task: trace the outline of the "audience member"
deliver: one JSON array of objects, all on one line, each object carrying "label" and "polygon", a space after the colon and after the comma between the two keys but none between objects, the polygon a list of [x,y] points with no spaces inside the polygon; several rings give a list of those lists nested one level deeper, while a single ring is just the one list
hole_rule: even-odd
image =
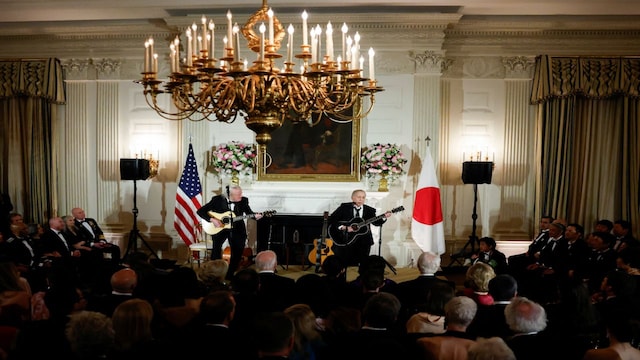
[{"label": "audience member", "polygon": [[496,274],[499,274],[507,272],[507,264],[506,255],[500,251],[496,249],[496,241],[490,237],[483,237],[478,240],[479,250],[468,259],[468,266],[478,262],[482,262],[491,266]]},{"label": "audience member", "polygon": [[87,360],[110,359],[115,348],[115,334],[111,319],[102,313],[90,311],[83,311],[72,314],[69,321],[66,326],[65,332],[66,338],[69,343],[72,354],[76,359]]},{"label": "audience member", "polygon": [[277,256],[275,252],[271,250],[266,250],[258,253],[255,258],[255,264],[259,277],[259,284],[258,295],[260,307],[262,311],[282,311],[287,307],[293,304],[293,290],[295,286],[295,280],[275,274],[277,266]]},{"label": "audience member", "polygon": [[[634,332],[632,322],[623,311],[617,311],[606,318],[605,323],[608,340],[608,346],[599,348],[590,349],[586,351],[583,360],[635,360],[640,359],[640,350],[636,348],[631,344]],[[637,328],[638,324],[636,322],[636,336],[638,333]]]},{"label": "audience member", "polygon": [[518,285],[516,279],[512,276],[508,274],[500,274],[489,281],[488,292],[494,300],[493,304],[489,305],[479,305],[476,315],[472,323],[468,327],[467,332],[474,337],[483,337],[487,338],[497,336],[506,338],[512,334],[506,322],[504,311],[506,307],[518,293]]},{"label": "audience member", "polygon": [[589,291],[593,294],[600,291],[600,286],[605,276],[610,270],[614,270],[616,266],[617,253],[611,247],[614,241],[614,237],[612,234],[603,232],[595,232],[590,235],[588,243],[591,247],[591,251],[585,263],[584,271],[582,275],[583,280],[588,284]]},{"label": "audience member", "polygon": [[370,297],[362,310],[363,325],[358,331],[345,334],[332,344],[331,354],[327,355],[329,359],[352,359],[356,358],[371,359],[405,359],[410,356],[398,330],[396,332],[399,312],[401,307],[400,302],[395,295],[385,292],[381,292]]},{"label": "audience member", "polygon": [[558,301],[544,305],[548,320],[548,325],[545,331],[548,335],[554,338],[563,339],[564,346],[557,353],[568,359],[581,359],[585,351],[596,346],[601,343],[604,336],[604,330],[601,323],[601,318],[592,300],[587,288],[579,279],[566,279],[561,283]]},{"label": "audience member", "polygon": [[518,360],[537,360],[549,357],[549,349],[558,349],[558,344],[554,343],[552,338],[541,333],[547,327],[547,318],[545,310],[541,305],[525,297],[516,296],[505,308],[505,315],[506,321],[514,335],[505,340]]},{"label": "audience member", "polygon": [[509,273],[518,279],[523,273],[528,265],[536,261],[536,254],[538,254],[547,243],[549,236],[548,232],[549,230],[549,226],[554,220],[554,218],[550,216],[546,215],[541,217],[539,224],[539,228],[540,230],[538,234],[530,243],[526,252],[524,253],[513,255],[508,258]]},{"label": "audience member", "polygon": [[594,228],[593,232],[600,232],[611,233],[614,225],[613,222],[607,219],[600,219],[602,220],[598,220],[594,226]]},{"label": "audience member", "polygon": [[417,260],[417,267],[420,273],[416,278],[398,283],[396,293],[402,305],[400,320],[402,322],[407,320],[412,316],[420,312],[427,312],[427,314],[434,309],[426,310],[426,304],[430,290],[436,284],[443,284],[448,285],[454,292],[455,288],[455,283],[445,279],[439,279],[436,275],[440,268],[441,262],[441,257],[431,252],[422,252]]},{"label": "audience member", "polygon": [[440,334],[446,332],[445,321],[445,304],[455,296],[455,291],[447,282],[435,282],[430,288],[426,298],[426,302],[419,312],[412,315],[406,322],[406,332],[409,334],[416,334],[415,337],[420,337],[426,334]]},{"label": "audience member", "polygon": [[93,297],[89,300],[88,310],[99,312],[111,317],[114,311],[118,305],[125,301],[133,298],[135,288],[137,284],[137,275],[135,271],[128,268],[124,268],[113,273],[110,279],[111,292],[105,296]]},{"label": "audience member", "polygon": [[468,360],[517,360],[515,355],[502,338],[498,337],[494,337],[486,338],[480,337],[468,349]]},{"label": "audience member", "polygon": [[110,260],[112,264],[116,265],[120,263],[121,257],[120,247],[115,244],[107,242],[107,241],[102,230],[95,219],[91,218],[87,218],[84,209],[77,207],[70,210],[75,220],[75,225],[78,230],[82,238],[86,241],[86,245],[93,248],[102,253],[104,258]]},{"label": "audience member", "polygon": [[149,358],[156,359],[163,358],[167,353],[160,342],[156,341],[152,332],[152,323],[154,315],[153,307],[147,300],[133,298],[120,303],[115,309],[111,317],[115,336],[114,338],[115,342],[114,358],[125,360],[132,359]]},{"label": "audience member", "polygon": [[258,359],[288,359],[293,349],[295,340],[295,329],[291,320],[281,312],[262,312],[256,320],[254,340],[257,348]]},{"label": "audience member", "polygon": [[612,246],[613,250],[618,252],[623,249],[629,247],[638,247],[640,243],[632,234],[632,227],[630,222],[626,220],[615,220],[612,232],[616,239]]},{"label": "audience member", "polygon": [[475,301],[466,296],[456,296],[449,301],[445,306],[445,315],[447,326],[447,330],[442,334],[429,337],[424,337],[417,339],[416,344],[418,351],[423,359],[441,359],[466,360],[469,347],[476,341],[466,332],[467,328],[475,317],[478,305]]},{"label": "audience member", "polygon": [[210,292],[220,290],[229,290],[230,288],[226,276],[229,267],[229,263],[222,259],[214,259],[210,260],[204,261],[198,269],[197,273],[199,278],[203,283],[207,292]]},{"label": "audience member", "polygon": [[567,255],[564,267],[566,272],[561,278],[578,278],[583,271],[590,252],[590,249],[584,238],[584,229],[582,225],[574,223],[570,223],[565,230],[565,235],[567,250]]},{"label": "audience member", "polygon": [[565,226],[558,222],[553,222],[549,227],[549,238],[546,245],[541,250],[536,262],[527,266],[527,270],[525,274],[520,280],[522,294],[540,303],[545,303],[555,301],[557,296],[559,279],[563,278],[567,271],[566,265],[568,254],[568,246],[564,238]]},{"label": "audience member", "polygon": [[493,304],[494,300],[488,292],[488,287],[489,281],[495,277],[496,275],[493,269],[490,265],[480,262],[469,267],[465,275],[464,287],[458,295],[464,295],[470,297],[480,305],[489,305]]},{"label": "audience member", "polygon": [[284,313],[292,322],[294,326],[294,346],[288,358],[294,360],[322,359],[324,354],[327,350],[327,345],[318,329],[316,321],[316,317],[311,307],[305,304],[295,304],[285,309]]}]

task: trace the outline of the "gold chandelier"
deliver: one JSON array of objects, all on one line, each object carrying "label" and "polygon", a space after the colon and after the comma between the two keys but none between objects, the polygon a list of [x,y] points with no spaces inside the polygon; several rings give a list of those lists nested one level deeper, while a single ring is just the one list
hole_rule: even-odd
[{"label": "gold chandelier", "polygon": [[[311,127],[320,120],[312,121],[312,114],[323,114],[336,121],[360,120],[373,109],[375,93],[384,89],[377,86],[374,74],[374,50],[369,48],[369,78],[363,77],[364,59],[360,54],[360,37],[358,33],[350,37],[346,23],[342,27],[342,50],[340,56],[334,57],[332,24],[328,23],[325,29],[325,52],[321,55],[323,29],[318,25],[308,31],[306,11],[302,13],[302,42],[299,53],[293,54],[294,27],[289,25],[287,32],[264,0],[262,8],[253,14],[242,28],[233,23],[231,11],[227,11],[227,25],[220,59],[215,59],[215,23],[203,16],[201,26],[194,24],[185,31],[185,42],[178,35],[170,45],[170,79],[165,82],[157,78],[157,58],[152,37],[145,44],[145,57],[143,78],[137,82],[143,85],[146,101],[161,117],[172,120],[206,120],[231,123],[240,115],[244,117],[245,125],[256,133],[256,142],[265,147],[271,139],[271,132],[280,127],[286,118],[293,122],[306,121]],[[251,51],[257,53],[257,58],[249,68],[240,46],[240,35],[245,38]],[[172,110],[165,110],[158,104],[158,97],[163,93],[171,96]],[[282,68],[278,68],[277,60],[283,57],[278,51],[286,34],[288,34],[286,54]],[[182,62],[180,56],[181,45],[185,52]],[[296,59],[301,67],[296,70]]]}]

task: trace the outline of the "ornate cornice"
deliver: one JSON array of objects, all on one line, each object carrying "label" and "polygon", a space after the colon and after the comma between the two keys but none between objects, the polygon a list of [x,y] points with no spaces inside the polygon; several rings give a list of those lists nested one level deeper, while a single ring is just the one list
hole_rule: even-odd
[{"label": "ornate cornice", "polygon": [[533,76],[532,72],[535,64],[535,58],[531,57],[519,56],[513,57],[506,57],[502,58],[502,63],[504,67],[505,71],[505,77],[508,78],[529,79]]}]

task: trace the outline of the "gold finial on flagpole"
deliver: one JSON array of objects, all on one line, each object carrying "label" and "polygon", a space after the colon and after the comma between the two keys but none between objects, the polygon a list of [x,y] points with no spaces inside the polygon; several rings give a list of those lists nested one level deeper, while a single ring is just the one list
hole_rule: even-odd
[{"label": "gold finial on flagpole", "polygon": [[428,135],[425,139],[426,143],[427,141],[427,146],[429,147],[431,139]]}]

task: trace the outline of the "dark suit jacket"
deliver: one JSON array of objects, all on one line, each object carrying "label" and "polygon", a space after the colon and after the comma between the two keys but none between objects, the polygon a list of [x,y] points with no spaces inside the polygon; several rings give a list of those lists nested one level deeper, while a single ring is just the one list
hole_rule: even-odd
[{"label": "dark suit jacket", "polygon": [[[197,214],[206,221],[209,221],[210,217],[207,213],[210,211],[218,213],[224,213],[231,210],[227,198],[221,195],[216,195],[206,204],[197,210]],[[246,227],[244,221],[235,221],[231,224],[232,230],[226,229],[221,231],[215,235],[215,237],[226,238],[229,236],[230,231],[233,231],[233,235],[234,239],[242,238],[242,240],[246,239]],[[236,203],[233,212],[237,216],[241,216],[247,214],[255,214],[249,205],[249,201],[247,197],[242,197],[240,201]]]},{"label": "dark suit jacket", "polygon": [[[73,248],[69,241],[65,239],[66,246],[57,234],[51,229],[47,229],[40,238],[40,241],[42,253],[51,253],[57,251],[64,258],[70,258]],[[62,235],[66,238],[63,232]]]},{"label": "dark suit jacket", "polygon": [[259,275],[259,280],[258,301],[262,311],[282,311],[287,307],[293,304],[295,299],[294,296],[293,291],[295,287],[295,282],[293,279],[281,276],[274,273],[266,272],[261,272]]},{"label": "dark suit jacket", "polygon": [[[331,231],[336,232],[338,227],[339,226],[345,223],[354,223],[354,211],[353,209],[354,205],[351,201],[343,203],[330,215],[329,224]],[[353,233],[349,238],[352,239],[352,236],[356,236],[356,243],[362,244],[368,246],[373,245],[373,238],[368,224],[366,234],[362,228],[357,234]],[[361,219],[365,221],[376,217],[376,209],[365,204],[361,208]],[[381,226],[387,220],[384,217],[371,223],[372,225]],[[335,242],[341,240],[333,239]]]},{"label": "dark suit jacket", "polygon": [[456,284],[452,281],[440,279],[435,276],[421,275],[414,279],[401,282],[397,285],[396,292],[398,297],[401,302],[403,310],[400,312],[408,319],[409,316],[423,310],[426,302],[428,293],[435,283],[448,284],[455,292]]},{"label": "dark suit jacket", "polygon": [[[104,234],[102,230],[94,218],[85,218],[85,222],[90,225],[93,232],[93,234],[79,221],[76,219],[74,220],[78,233],[78,235],[86,241],[91,243],[100,241],[105,239]],[[87,246],[91,246],[89,243]]]},{"label": "dark suit jacket", "polygon": [[492,305],[479,305],[473,321],[468,327],[466,332],[473,337],[483,337],[488,338],[497,336],[498,337],[506,338],[512,335],[512,332],[507,325],[504,311],[507,305],[506,303],[495,303]]}]

